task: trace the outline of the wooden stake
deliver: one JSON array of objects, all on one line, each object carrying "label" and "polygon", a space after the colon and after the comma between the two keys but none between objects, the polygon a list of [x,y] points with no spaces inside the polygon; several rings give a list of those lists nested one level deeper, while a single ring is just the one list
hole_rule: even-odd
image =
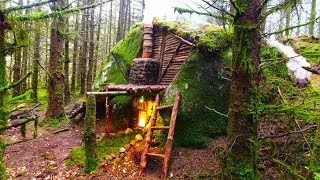
[{"label": "wooden stake", "polygon": [[[108,97],[107,95],[105,104],[106,116],[106,120],[105,129],[106,137],[110,137],[110,114],[108,101]],[[109,89],[105,90],[108,91],[108,90]]]},{"label": "wooden stake", "polygon": [[[139,176],[143,175],[145,173],[147,162],[147,156],[146,156],[150,147],[151,142],[153,134],[153,131],[151,130],[149,130],[146,136],[146,138],[145,149],[144,149],[141,157],[140,168]],[[159,106],[160,98],[159,94],[156,95],[155,103],[154,108],[153,106],[154,111],[151,123],[150,128],[155,126],[156,125],[156,121],[158,113],[158,110],[156,108]]]},{"label": "wooden stake", "polygon": [[178,111],[179,103],[181,95],[180,91],[177,91],[176,94],[175,100],[172,112],[170,123],[170,128],[168,134],[167,142],[166,144],[165,157],[163,163],[163,174],[162,179],[166,179],[168,174],[168,167],[171,154],[173,141],[175,125],[176,121],[176,119]]}]

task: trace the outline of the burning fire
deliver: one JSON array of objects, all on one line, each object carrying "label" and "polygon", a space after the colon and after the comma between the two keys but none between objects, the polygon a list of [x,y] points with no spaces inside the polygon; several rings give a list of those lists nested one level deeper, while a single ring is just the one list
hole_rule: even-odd
[{"label": "burning fire", "polygon": [[140,111],[139,116],[138,126],[141,127],[145,127],[147,118],[147,114],[146,111]]}]

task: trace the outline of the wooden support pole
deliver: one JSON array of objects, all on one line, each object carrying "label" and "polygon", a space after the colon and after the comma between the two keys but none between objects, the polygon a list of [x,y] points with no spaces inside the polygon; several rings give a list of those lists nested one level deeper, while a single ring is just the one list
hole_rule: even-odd
[{"label": "wooden support pole", "polygon": [[86,114],[84,122],[84,134],[85,154],[85,161],[84,172],[90,172],[94,170],[95,170],[98,165],[98,161],[97,154],[96,149],[97,151],[96,144],[96,99],[94,95],[88,95],[86,99],[87,104],[86,109]]},{"label": "wooden support pole", "polygon": [[[105,105],[105,109],[106,113],[105,111],[106,118],[105,129],[106,137],[110,137],[110,113],[108,101],[108,97],[107,95]],[[108,91],[108,90],[109,89],[105,90]]]},{"label": "wooden support pole", "polygon": [[[145,147],[142,154],[141,158],[140,167],[139,176],[141,176],[145,173],[146,169],[147,161],[147,156],[146,156],[150,147],[151,142],[153,134],[153,131],[149,130],[146,136],[146,140]],[[153,115],[151,123],[150,128],[155,126],[156,125],[156,121],[158,113],[158,109],[157,111],[156,107],[159,106],[160,99],[160,95],[158,94],[157,93],[154,106],[153,110],[154,109]]]},{"label": "wooden support pole", "polygon": [[170,157],[172,149],[173,139],[174,135],[174,131],[176,122],[176,119],[178,111],[179,103],[181,95],[180,91],[177,91],[176,94],[175,100],[172,112],[170,123],[170,128],[168,134],[167,142],[166,144],[165,157],[163,163],[163,175],[162,179],[166,179],[168,174],[168,169]]},{"label": "wooden support pole", "polygon": [[87,92],[87,95],[96,95],[105,96],[120,95],[126,95],[129,93],[126,91],[108,91],[106,92]]}]

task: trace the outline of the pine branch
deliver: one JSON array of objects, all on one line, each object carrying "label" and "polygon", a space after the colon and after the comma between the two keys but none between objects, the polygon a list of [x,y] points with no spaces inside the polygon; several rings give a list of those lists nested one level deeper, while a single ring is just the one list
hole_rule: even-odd
[{"label": "pine branch", "polygon": [[7,8],[7,9],[2,10],[4,14],[5,14],[15,11],[26,9],[34,7],[43,5],[48,3],[55,2],[57,1],[55,0],[46,0],[48,1],[43,1],[30,4],[26,5],[21,5]]},{"label": "pine branch", "polygon": [[280,10],[282,10],[294,5],[295,4],[296,4],[298,0],[285,0],[284,2],[280,3],[277,5],[271,8],[267,11],[266,12],[264,15],[267,16],[271,14]]},{"label": "pine branch", "polygon": [[297,26],[292,26],[288,28],[286,28],[282,30],[277,31],[269,33],[267,33],[263,34],[263,37],[268,36],[275,34],[278,34],[284,32],[288,30],[290,30],[300,27],[305,26],[317,21],[319,18],[320,20],[320,16],[318,17],[313,20],[303,24],[295,25]]},{"label": "pine branch", "polygon": [[9,89],[13,88],[18,85],[25,81],[33,72],[31,71],[29,72],[19,80],[16,82],[12,83],[5,87],[1,88],[0,87],[0,92],[3,92]]},{"label": "pine branch", "polygon": [[220,7],[214,6],[214,4],[212,4],[209,2],[205,0],[201,0],[204,2],[209,6],[213,8],[226,14],[232,17],[234,17],[236,16],[228,12],[222,8]]},{"label": "pine branch", "polygon": [[18,15],[13,17],[14,20],[19,21],[34,20],[38,20],[42,19],[58,17],[63,16],[63,15],[72,13],[76,12],[80,12],[80,11],[92,8],[94,8],[102,4],[107,3],[114,0],[109,0],[105,1],[98,3],[87,6],[81,7],[77,7],[64,10],[60,11],[53,11],[52,13],[48,13],[44,12],[27,15]]},{"label": "pine branch", "polygon": [[218,19],[222,20],[226,19],[230,21],[233,21],[231,20],[233,19],[228,16],[224,17],[226,16],[223,16],[215,14],[208,12],[202,12],[191,9],[176,7],[174,7],[174,11],[176,11],[181,14],[186,13],[191,13],[189,14],[195,13],[195,14],[208,16]]}]

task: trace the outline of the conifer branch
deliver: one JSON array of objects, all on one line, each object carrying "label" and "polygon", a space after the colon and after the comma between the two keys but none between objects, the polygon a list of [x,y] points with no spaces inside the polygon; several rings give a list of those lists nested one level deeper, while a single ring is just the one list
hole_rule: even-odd
[{"label": "conifer branch", "polygon": [[1,88],[0,87],[0,92],[3,92],[9,89],[13,88],[18,85],[25,81],[33,72],[34,71],[31,71],[29,72],[16,82],[12,83],[5,87]]},{"label": "conifer branch", "polygon": [[267,33],[263,34],[263,37],[268,36],[275,34],[278,34],[284,32],[288,30],[290,30],[300,27],[305,26],[317,21],[319,18],[320,20],[320,16],[306,23],[297,25],[296,26],[292,26],[288,28],[286,28],[282,30],[277,31],[269,33]]},{"label": "conifer branch", "polygon": [[48,1],[43,1],[30,4],[26,5],[21,5],[7,8],[7,9],[2,10],[4,14],[5,14],[15,11],[26,9],[34,7],[43,5],[48,3],[55,2],[57,1],[55,0],[46,0]]},{"label": "conifer branch", "polygon": [[109,0],[105,1],[98,3],[87,6],[81,7],[77,7],[64,10],[58,11],[53,11],[52,13],[40,12],[28,15],[18,15],[13,17],[14,20],[19,21],[34,20],[38,20],[42,19],[58,17],[62,16],[66,14],[77,12],[87,9],[94,8],[102,4],[112,1],[113,0]]}]

